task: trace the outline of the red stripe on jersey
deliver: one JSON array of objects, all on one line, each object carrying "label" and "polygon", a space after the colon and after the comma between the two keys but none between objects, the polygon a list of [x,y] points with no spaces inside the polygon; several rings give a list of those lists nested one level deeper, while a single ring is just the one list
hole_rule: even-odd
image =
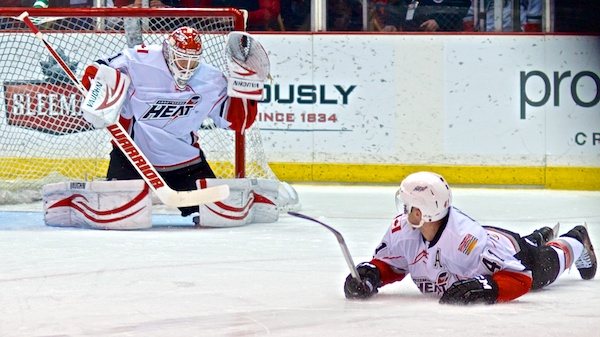
[{"label": "red stripe on jersey", "polygon": [[381,276],[382,286],[388,284],[396,282],[401,280],[405,277],[406,273],[399,273],[388,264],[380,260],[373,259],[369,262],[376,266],[379,271]]},{"label": "red stripe on jersey", "polygon": [[497,302],[507,302],[515,299],[527,293],[531,289],[532,283],[532,277],[526,273],[503,270],[492,275],[492,277],[497,283],[499,288]]}]

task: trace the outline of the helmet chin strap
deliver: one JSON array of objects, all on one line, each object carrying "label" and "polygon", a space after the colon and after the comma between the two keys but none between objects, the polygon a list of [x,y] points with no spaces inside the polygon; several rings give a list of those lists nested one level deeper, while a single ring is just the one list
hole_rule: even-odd
[{"label": "helmet chin strap", "polygon": [[424,219],[421,219],[418,225],[413,224],[412,222],[408,221],[412,227],[412,228],[417,229],[421,228],[424,224],[425,223]]},{"label": "helmet chin strap", "polygon": [[420,218],[420,220],[418,224],[414,224],[409,220],[409,216],[408,213],[412,212],[413,207],[408,205],[405,205],[404,212],[405,210],[405,214],[407,214],[407,218],[406,219],[413,229],[418,229],[422,227],[424,225],[425,221],[423,218],[422,213]]}]

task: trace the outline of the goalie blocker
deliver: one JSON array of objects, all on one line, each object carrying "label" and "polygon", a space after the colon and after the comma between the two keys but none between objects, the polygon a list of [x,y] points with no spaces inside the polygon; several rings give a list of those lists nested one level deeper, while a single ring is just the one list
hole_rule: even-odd
[{"label": "goalie blocker", "polygon": [[81,105],[84,120],[85,119],[98,129],[117,123],[121,107],[127,97],[127,91],[131,82],[130,78],[126,75],[112,68],[102,64],[94,64],[87,67],[83,78],[82,83],[89,91]]},{"label": "goalie blocker", "polygon": [[[42,190],[44,209],[44,220],[47,226],[121,230],[145,229],[152,227],[152,197],[148,187],[143,180],[123,180],[119,181],[68,182],[45,185]],[[256,223],[274,222],[278,220],[280,208],[298,205],[297,196],[291,187],[287,187],[278,181],[262,179],[201,179],[196,182],[200,188],[228,185],[231,192],[228,198],[218,202],[199,205],[199,215],[194,218],[195,224],[206,227],[233,227]]]}]

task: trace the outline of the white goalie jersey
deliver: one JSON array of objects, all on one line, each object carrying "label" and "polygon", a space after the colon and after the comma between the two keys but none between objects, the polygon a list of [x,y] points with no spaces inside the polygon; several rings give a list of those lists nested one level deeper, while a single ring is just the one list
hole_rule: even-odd
[{"label": "white goalie jersey", "polygon": [[161,45],[150,45],[127,49],[120,54],[104,59],[107,65],[128,75],[131,81],[128,91],[130,99],[126,100],[121,110],[120,122],[130,133],[141,150],[158,170],[173,169],[199,160],[199,146],[197,133],[206,117],[211,117],[218,127],[226,128],[230,124],[221,114],[227,99],[227,81],[222,72],[213,66],[203,63],[187,83],[186,90],[179,90],[165,62]]}]

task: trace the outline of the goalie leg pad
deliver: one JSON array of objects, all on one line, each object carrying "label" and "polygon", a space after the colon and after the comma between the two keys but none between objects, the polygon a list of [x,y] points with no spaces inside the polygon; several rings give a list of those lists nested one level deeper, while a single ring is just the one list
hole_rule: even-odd
[{"label": "goalie leg pad", "polygon": [[258,179],[251,179],[252,184],[255,196],[255,217],[254,222],[261,223],[266,223],[275,222],[278,220],[279,212],[277,205],[279,194],[279,188],[280,182],[276,180]]},{"label": "goalie leg pad", "polygon": [[283,212],[294,211],[298,211],[301,209],[301,205],[298,194],[294,188],[286,182],[279,182],[279,191],[277,201],[277,207],[280,213]]},{"label": "goalie leg pad", "polygon": [[278,220],[278,213],[275,202],[278,191],[278,182],[274,181],[274,184],[266,183],[266,180],[260,179],[202,179],[197,182],[200,188],[211,187],[225,184],[230,186],[230,196],[224,200],[219,202],[199,205],[199,225],[209,227],[233,227],[246,225],[255,222],[273,222]]},{"label": "goalie leg pad", "polygon": [[152,198],[148,187],[143,180],[129,180],[121,181],[67,182],[45,185],[42,190],[42,194],[44,209],[44,220],[47,226],[120,230],[143,229],[152,227]]}]

